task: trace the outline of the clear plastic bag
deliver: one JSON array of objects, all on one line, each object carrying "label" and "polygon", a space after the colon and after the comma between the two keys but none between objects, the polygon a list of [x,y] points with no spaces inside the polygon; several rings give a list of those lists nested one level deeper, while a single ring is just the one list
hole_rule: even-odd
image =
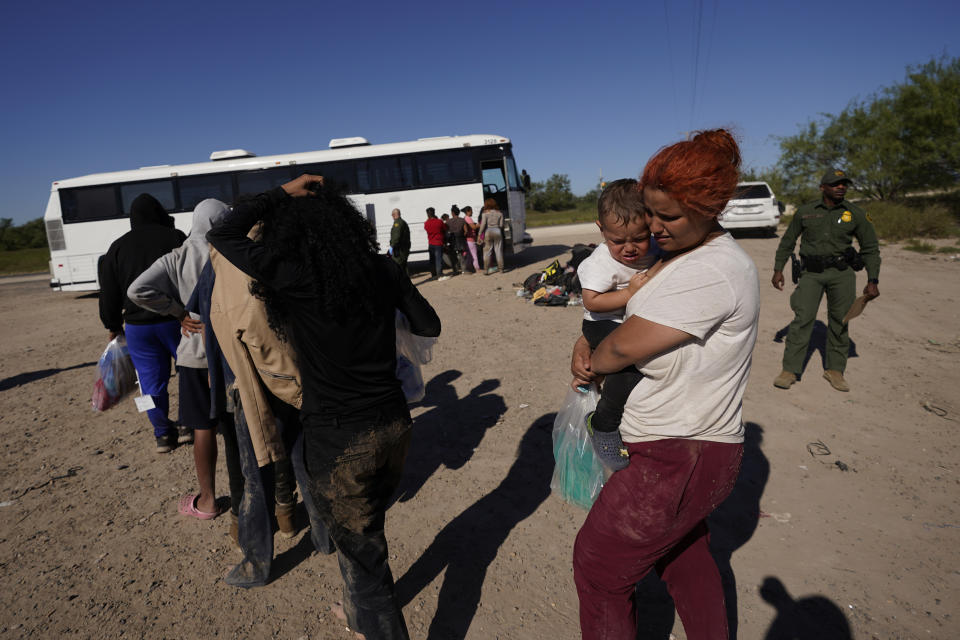
[{"label": "clear plastic bag", "polygon": [[432,348],[436,342],[437,338],[416,336],[411,332],[408,319],[402,312],[397,311],[395,319],[396,331],[396,344],[397,364],[396,375],[401,384],[407,402],[419,402],[425,396],[425,385],[422,377],[421,366],[431,361],[432,357]]},{"label": "clear plastic bag", "polygon": [[124,337],[118,336],[109,342],[98,362],[96,379],[91,403],[95,411],[105,411],[114,406],[124,397],[136,390],[137,384],[136,373]]},{"label": "clear plastic bag", "polygon": [[596,408],[599,397],[595,384],[584,391],[569,389],[562,408],[558,413],[554,423],[553,434],[553,449],[555,460],[555,466],[550,486],[564,501],[586,509],[590,508],[601,490],[605,481],[605,470],[599,459],[595,454],[585,423],[586,416]]}]

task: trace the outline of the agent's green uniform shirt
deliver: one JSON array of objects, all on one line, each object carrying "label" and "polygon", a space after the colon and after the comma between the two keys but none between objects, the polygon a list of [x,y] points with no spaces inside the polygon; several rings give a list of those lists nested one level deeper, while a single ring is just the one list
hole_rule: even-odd
[{"label": "agent's green uniform shirt", "polygon": [[395,251],[399,250],[404,252],[409,251],[411,244],[409,228],[407,224],[402,218],[398,218],[393,224],[391,230],[390,245]]},{"label": "agent's green uniform shirt", "polygon": [[[827,298],[828,323],[824,356],[825,369],[843,372],[846,366],[849,350],[848,326],[841,321],[856,297],[856,276],[851,268],[839,269],[833,266],[819,272],[803,271],[798,284],[790,298],[791,307],[795,314],[784,342],[783,370],[798,375],[802,373],[818,309],[824,294]],[[846,201],[829,208],[822,200],[802,205],[797,211],[778,245],[774,267],[777,272],[782,270],[798,239],[802,241],[799,252],[802,257],[839,257],[857,239],[869,280],[878,277],[880,264],[879,245],[873,224],[862,209]]]},{"label": "agent's green uniform shirt", "polygon": [[801,256],[840,256],[851,244],[854,237],[858,241],[860,253],[864,261],[868,279],[878,279],[880,264],[879,245],[874,227],[865,211],[856,205],[845,200],[829,209],[822,199],[800,206],[780,241],[775,258],[774,271],[782,271],[799,237],[801,241],[799,252]]}]

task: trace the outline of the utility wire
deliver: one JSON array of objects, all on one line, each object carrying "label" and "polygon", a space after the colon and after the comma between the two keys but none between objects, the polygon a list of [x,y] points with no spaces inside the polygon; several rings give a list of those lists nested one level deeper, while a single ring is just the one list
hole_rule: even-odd
[{"label": "utility wire", "polygon": [[672,39],[670,35],[670,31],[668,5],[668,0],[663,0],[664,13],[666,38],[666,47],[670,72],[670,77],[673,93],[673,113],[678,114],[678,97],[677,86],[672,53]]},{"label": "utility wire", "polygon": [[706,51],[704,66],[704,80],[701,84],[700,89],[699,103],[703,103],[706,85],[710,82],[709,68],[712,57],[712,47],[714,35],[716,33],[717,13],[718,0],[713,0],[713,8],[710,28],[708,32]]},{"label": "utility wire", "polygon": [[694,47],[693,84],[691,95],[690,120],[690,128],[693,129],[697,95],[701,34],[703,6],[703,0],[697,0],[697,9],[694,18],[694,30],[695,34]]}]

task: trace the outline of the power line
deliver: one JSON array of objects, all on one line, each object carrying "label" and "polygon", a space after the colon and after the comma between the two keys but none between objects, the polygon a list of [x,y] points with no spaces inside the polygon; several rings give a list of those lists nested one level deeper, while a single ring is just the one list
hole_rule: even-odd
[{"label": "power line", "polygon": [[672,41],[670,33],[668,6],[668,0],[663,0],[666,40],[666,46],[670,72],[670,76],[673,93],[673,113],[678,113],[678,99],[677,86],[672,53]]},{"label": "power line", "polygon": [[698,80],[701,34],[703,6],[703,0],[697,0],[697,10],[694,17],[695,26],[694,29],[695,33],[694,50],[693,81],[693,85],[691,95],[690,120],[690,127],[693,128],[696,104]]}]

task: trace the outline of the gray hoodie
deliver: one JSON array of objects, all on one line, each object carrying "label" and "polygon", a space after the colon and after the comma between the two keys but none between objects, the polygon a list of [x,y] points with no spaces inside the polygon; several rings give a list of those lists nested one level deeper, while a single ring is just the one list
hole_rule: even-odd
[{"label": "gray hoodie", "polygon": [[[184,305],[192,294],[203,268],[209,257],[209,246],[205,236],[215,223],[229,211],[228,205],[215,199],[206,199],[199,203],[193,213],[190,232],[183,245],[157,259],[150,267],[134,280],[126,292],[131,301],[143,308],[158,314],[182,318],[185,312]],[[177,351],[176,365],[194,368],[206,368],[207,364],[201,334],[197,333],[188,337],[182,336]],[[191,314],[192,318],[199,320],[199,315]]]}]

